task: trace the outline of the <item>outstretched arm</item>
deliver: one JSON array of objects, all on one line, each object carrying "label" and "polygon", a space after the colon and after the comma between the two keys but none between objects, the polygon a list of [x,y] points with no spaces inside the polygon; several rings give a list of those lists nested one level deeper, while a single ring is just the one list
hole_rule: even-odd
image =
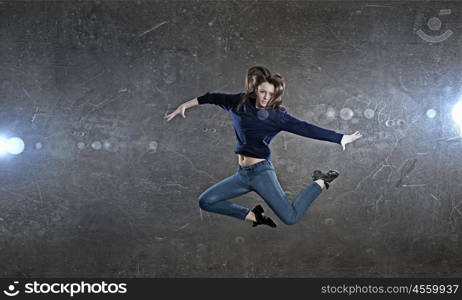
[{"label": "outstretched arm", "polygon": [[302,136],[315,139],[327,141],[339,144],[343,138],[343,134],[338,133],[334,131],[322,128],[306,122],[295,117],[290,114],[285,110],[280,117],[280,129]]},{"label": "outstretched arm", "polygon": [[344,152],[345,148],[345,145],[353,142],[362,137],[359,131],[357,131],[350,135],[346,135],[338,133],[334,131],[322,128],[298,119],[289,114],[286,110],[281,117],[281,129],[295,134],[310,138],[332,142],[340,144]]},{"label": "outstretched arm", "polygon": [[166,120],[169,121],[175,117],[176,115],[181,114],[184,119],[185,117],[185,113],[186,109],[199,105],[197,98],[195,98],[193,99],[188,101],[180,105],[176,110],[169,114],[164,116],[164,119],[168,119]]},{"label": "outstretched arm", "polygon": [[177,115],[180,114],[185,118],[185,110],[191,107],[204,104],[212,104],[217,105],[223,109],[228,111],[237,106],[241,98],[241,93],[235,94],[211,93],[207,92],[207,93],[201,96],[195,98],[182,104],[173,112],[163,117],[169,121]]}]

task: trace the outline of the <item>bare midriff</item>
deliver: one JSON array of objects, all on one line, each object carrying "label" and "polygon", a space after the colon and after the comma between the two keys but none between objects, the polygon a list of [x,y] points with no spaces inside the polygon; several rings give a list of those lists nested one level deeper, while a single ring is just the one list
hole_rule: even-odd
[{"label": "bare midriff", "polygon": [[263,161],[266,159],[258,158],[257,158],[246,156],[242,154],[238,154],[238,162],[240,166],[248,166],[257,163],[261,161]]}]

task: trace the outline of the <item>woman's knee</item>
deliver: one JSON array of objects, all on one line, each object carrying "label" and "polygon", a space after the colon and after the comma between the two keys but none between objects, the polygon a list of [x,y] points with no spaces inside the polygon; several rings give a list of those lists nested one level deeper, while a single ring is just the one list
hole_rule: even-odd
[{"label": "woman's knee", "polygon": [[201,209],[206,210],[208,210],[212,205],[213,201],[213,197],[212,197],[206,194],[208,193],[202,193],[198,198],[199,205]]},{"label": "woman's knee", "polygon": [[297,215],[289,214],[287,215],[283,215],[279,216],[279,217],[284,224],[289,225],[293,225],[297,223],[298,223],[299,219],[295,216]]},{"label": "woman's knee", "polygon": [[291,219],[282,219],[283,223],[287,225],[294,225],[299,222],[297,221],[299,220]]}]

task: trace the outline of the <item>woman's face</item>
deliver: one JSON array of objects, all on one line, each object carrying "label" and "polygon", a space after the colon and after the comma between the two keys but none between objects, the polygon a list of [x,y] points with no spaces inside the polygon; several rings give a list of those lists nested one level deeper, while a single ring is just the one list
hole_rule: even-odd
[{"label": "woman's face", "polygon": [[256,94],[256,107],[259,108],[265,108],[274,94],[274,85],[267,82],[264,82],[257,87]]}]

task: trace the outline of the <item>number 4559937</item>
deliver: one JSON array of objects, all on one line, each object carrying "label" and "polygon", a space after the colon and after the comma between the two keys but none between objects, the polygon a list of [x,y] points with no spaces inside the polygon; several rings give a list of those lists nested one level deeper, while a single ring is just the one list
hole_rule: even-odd
[{"label": "number 4559937", "polygon": [[457,292],[459,285],[434,285],[428,284],[426,285],[415,285],[412,290],[413,293],[420,294],[454,294]]}]

